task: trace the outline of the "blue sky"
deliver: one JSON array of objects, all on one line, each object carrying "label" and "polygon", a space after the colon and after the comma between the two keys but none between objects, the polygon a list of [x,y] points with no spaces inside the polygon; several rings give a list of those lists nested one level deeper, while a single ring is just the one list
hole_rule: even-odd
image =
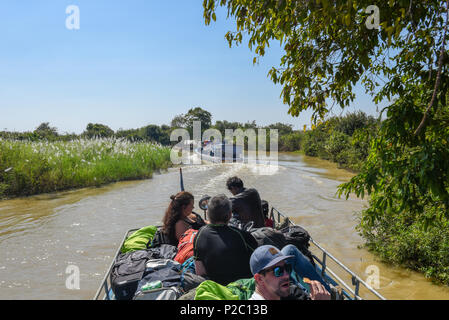
[{"label": "blue sky", "polygon": [[[280,97],[281,87],[273,84],[267,76],[270,67],[279,65],[283,49],[273,43],[258,65],[252,65],[254,55],[246,45],[230,48],[224,37],[227,31],[235,29],[233,20],[227,20],[225,9],[219,10],[216,22],[206,27],[203,19],[202,0],[180,0],[166,1],[144,0],[114,1],[96,0],[5,0],[0,3],[0,34],[2,46],[0,53],[0,130],[33,131],[41,122],[49,122],[61,132],[81,133],[89,122],[106,124],[114,130],[136,128],[151,124],[169,124],[174,116],[186,112],[190,108],[200,106],[213,114],[213,121],[222,120],[245,122],[255,120],[260,126],[278,122],[293,124],[295,130],[310,122],[311,112],[306,112],[296,119],[287,114],[288,106],[283,104]],[[376,114],[376,107],[361,88],[356,88],[358,98],[347,111],[362,110],[370,114]],[[80,10],[80,30],[66,29],[66,7],[76,4]]]}]

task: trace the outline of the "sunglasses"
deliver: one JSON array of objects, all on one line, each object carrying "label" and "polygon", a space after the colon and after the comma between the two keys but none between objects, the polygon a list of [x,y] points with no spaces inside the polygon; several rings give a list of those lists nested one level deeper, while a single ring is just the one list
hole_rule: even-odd
[{"label": "sunglasses", "polygon": [[260,273],[266,274],[264,273],[270,272],[272,271],[275,277],[280,277],[284,275],[284,272],[287,272],[287,274],[290,274],[292,270],[292,266],[290,264],[286,264],[283,266],[279,266],[272,268],[264,270]]}]

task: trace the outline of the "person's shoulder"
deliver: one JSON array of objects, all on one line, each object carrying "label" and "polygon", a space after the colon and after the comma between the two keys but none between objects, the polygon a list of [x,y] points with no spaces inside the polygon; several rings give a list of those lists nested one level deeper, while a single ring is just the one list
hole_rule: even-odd
[{"label": "person's shoulder", "polygon": [[239,228],[233,226],[229,226],[229,225],[226,227],[230,228],[235,231],[239,233],[245,237],[248,238],[253,239],[255,240],[251,233],[249,231],[245,230],[243,230]]},{"label": "person's shoulder", "polygon": [[255,291],[252,295],[248,300],[266,300],[266,299]]},{"label": "person's shoulder", "polygon": [[257,189],[253,188],[248,188],[243,191],[247,194],[255,194],[259,195],[259,191],[258,193]]},{"label": "person's shoulder", "polygon": [[236,231],[240,233],[244,233],[245,231],[237,227],[230,225],[226,225],[225,227],[234,231]]}]

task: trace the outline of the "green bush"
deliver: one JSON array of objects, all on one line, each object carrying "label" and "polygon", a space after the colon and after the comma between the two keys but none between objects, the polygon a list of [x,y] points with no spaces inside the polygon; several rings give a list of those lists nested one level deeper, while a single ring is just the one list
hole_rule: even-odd
[{"label": "green bush", "polygon": [[[426,229],[420,219],[408,213],[399,211],[399,207],[394,210],[385,211],[376,221],[371,220],[372,214],[369,209],[364,211],[360,215],[360,222],[357,228],[360,234],[366,241],[367,248],[376,253],[381,257],[383,261],[396,265],[403,266],[418,271],[423,272],[425,276],[431,278],[437,282],[449,285],[449,221],[443,218],[437,223],[430,226]],[[424,210],[429,214],[443,209],[436,207],[429,207]],[[374,203],[377,198],[375,197],[369,201]],[[441,212],[436,214],[441,216]]]},{"label": "green bush", "polygon": [[296,131],[285,135],[281,135],[279,139],[279,151],[296,151],[301,150],[301,146],[303,138],[303,133],[299,132],[300,131]]},{"label": "green bush", "polygon": [[347,163],[347,158],[346,152],[350,146],[350,137],[343,133],[338,131],[333,131],[330,135],[326,141],[324,148],[329,155],[329,159],[339,164],[343,164]]}]

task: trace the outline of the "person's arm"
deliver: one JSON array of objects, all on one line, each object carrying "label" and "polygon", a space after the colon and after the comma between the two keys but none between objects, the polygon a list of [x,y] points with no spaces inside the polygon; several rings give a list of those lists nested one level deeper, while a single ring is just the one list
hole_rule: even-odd
[{"label": "person's arm", "polygon": [[185,221],[179,220],[175,225],[175,235],[177,240],[179,241],[183,233],[189,229],[189,227]]},{"label": "person's arm", "polygon": [[195,260],[195,271],[196,275],[202,276],[207,274],[204,264],[199,260]]},{"label": "person's arm", "polygon": [[203,262],[200,260],[203,259],[203,258],[201,254],[200,245],[200,235],[203,230],[203,228],[207,228],[206,227],[202,227],[198,232],[194,240],[193,251],[195,266],[195,274],[202,276],[206,275],[207,274],[206,269]]}]

